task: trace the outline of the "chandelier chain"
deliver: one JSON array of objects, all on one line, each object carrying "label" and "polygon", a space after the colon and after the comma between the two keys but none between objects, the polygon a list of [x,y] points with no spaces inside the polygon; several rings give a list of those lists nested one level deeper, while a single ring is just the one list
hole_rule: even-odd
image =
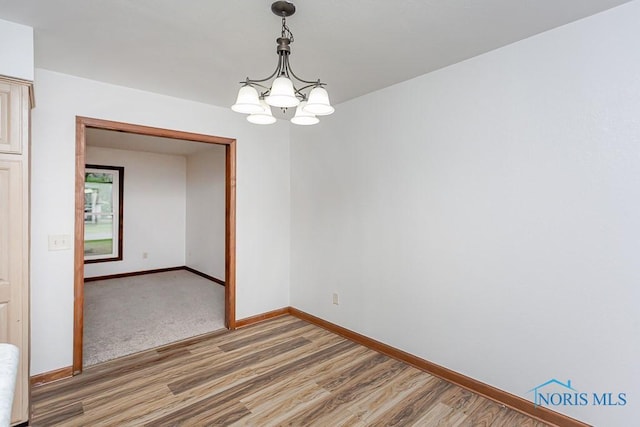
[{"label": "chandelier chain", "polygon": [[290,39],[291,44],[292,43],[294,42],[294,38],[293,34],[290,30],[286,24],[286,19],[283,15],[282,20],[282,26],[281,37]]}]

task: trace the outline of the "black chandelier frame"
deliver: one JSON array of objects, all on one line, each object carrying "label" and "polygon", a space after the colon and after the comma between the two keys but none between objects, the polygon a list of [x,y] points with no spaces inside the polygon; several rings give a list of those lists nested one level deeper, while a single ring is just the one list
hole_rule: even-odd
[{"label": "black chandelier frame", "polygon": [[[289,57],[291,53],[291,45],[294,41],[294,36],[286,24],[286,18],[294,14],[296,9],[294,4],[287,1],[275,1],[271,7],[271,11],[276,15],[282,18],[281,36],[276,39],[277,46],[278,62],[276,68],[272,74],[265,78],[261,79],[252,79],[248,77],[239,83],[245,86],[259,87],[266,90],[260,93],[260,98],[264,100],[270,93],[272,87],[263,85],[262,83],[269,81],[275,77],[287,77],[292,83],[295,95],[301,101],[307,101],[307,95],[303,92],[310,88],[322,87],[327,85],[319,79],[312,81],[303,79],[297,76],[293,71],[290,64]],[[298,88],[295,83],[296,81],[303,85]]]}]

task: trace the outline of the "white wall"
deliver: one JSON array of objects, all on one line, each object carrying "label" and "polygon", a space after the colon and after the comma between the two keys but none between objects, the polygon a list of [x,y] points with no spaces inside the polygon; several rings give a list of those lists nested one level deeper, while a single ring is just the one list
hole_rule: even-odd
[{"label": "white wall", "polygon": [[32,81],[34,78],[34,53],[33,28],[24,25],[18,24],[0,19],[0,59],[0,75]]},{"label": "white wall", "polygon": [[187,175],[186,188],[187,192],[186,223],[186,265],[192,268],[221,280],[225,280],[225,163],[226,155],[224,146],[211,146],[199,152],[187,156]]},{"label": "white wall", "polygon": [[290,205],[289,164],[289,139],[287,122],[265,127],[257,127],[247,123],[244,117],[227,109],[98,82],[36,68],[35,83],[37,103],[32,116],[31,300],[31,374],[35,375],[72,365],[73,301],[73,250],[51,252],[47,251],[47,235],[52,234],[73,234],[74,219],[75,119],[77,115],[228,137],[237,138],[237,318],[243,318],[289,305],[289,225]]},{"label": "white wall", "polygon": [[[148,270],[185,265],[186,183],[187,170],[185,157],[180,155],[172,155],[86,146],[86,163],[92,164],[124,167],[123,210],[123,259],[119,261],[85,264],[85,277],[91,277]],[[148,258],[142,257],[145,252]]]},{"label": "white wall", "polygon": [[[296,307],[530,400],[530,389],[550,379],[569,380],[581,392],[626,392],[629,403],[623,407],[560,407],[556,410],[596,425],[625,426],[640,418],[640,55],[640,2],[634,2],[337,106],[336,113],[313,129],[292,128],[292,216],[291,303]],[[339,292],[340,306],[332,305],[331,292]]]}]

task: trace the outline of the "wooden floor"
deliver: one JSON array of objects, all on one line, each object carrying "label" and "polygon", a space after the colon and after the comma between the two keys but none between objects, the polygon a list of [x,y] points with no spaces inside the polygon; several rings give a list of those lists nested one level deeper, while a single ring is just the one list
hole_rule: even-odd
[{"label": "wooden floor", "polygon": [[32,426],[211,426],[215,425],[266,426],[286,425],[303,426],[539,426],[545,425],[412,367],[291,316],[285,316],[232,332],[226,331],[94,366],[73,378],[34,388]]}]

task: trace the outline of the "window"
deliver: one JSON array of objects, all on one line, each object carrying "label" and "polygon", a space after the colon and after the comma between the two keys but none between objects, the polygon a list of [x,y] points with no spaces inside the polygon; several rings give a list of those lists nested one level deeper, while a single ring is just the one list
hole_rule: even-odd
[{"label": "window", "polygon": [[124,167],[93,165],[86,165],[85,172],[84,205],[84,255],[85,263],[105,262],[122,260],[123,221],[123,189]]}]

